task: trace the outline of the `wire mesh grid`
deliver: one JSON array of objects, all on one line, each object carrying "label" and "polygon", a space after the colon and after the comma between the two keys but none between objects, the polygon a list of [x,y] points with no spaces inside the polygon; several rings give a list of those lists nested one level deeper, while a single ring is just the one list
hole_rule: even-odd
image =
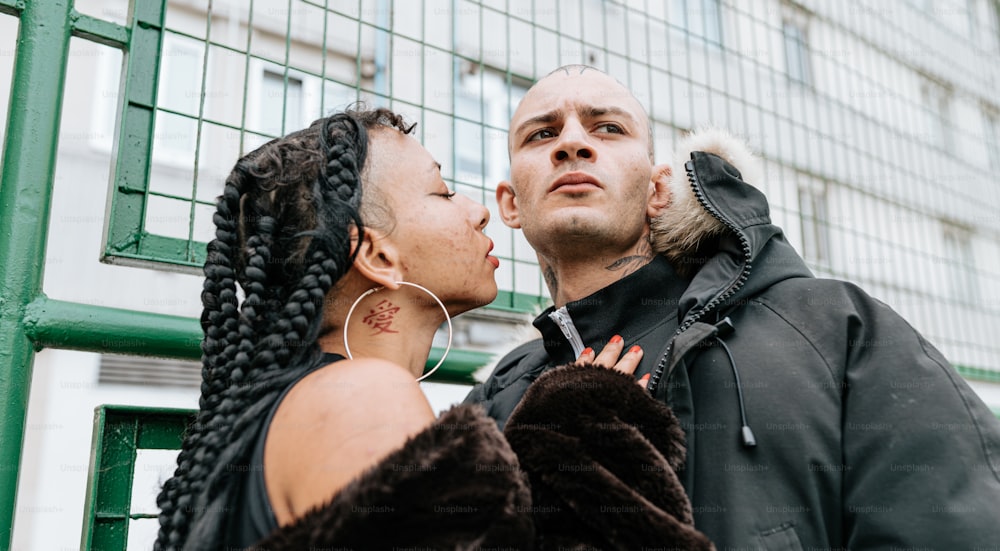
[{"label": "wire mesh grid", "polygon": [[503,305],[528,307],[547,296],[533,252],[521,236],[496,222],[495,183],[507,177],[506,126],[513,108],[531,83],[560,65],[584,62],[618,77],[646,106],[652,119],[656,156],[665,160],[679,137],[700,125],[724,126],[745,137],[764,159],[767,176],[759,185],[771,199],[773,217],[819,275],[853,280],[898,310],[960,366],[1000,370],[1000,348],[990,336],[1000,327],[1000,202],[992,175],[998,166],[996,81],[1000,45],[996,2],[816,2],[691,0],[411,1],[254,0],[246,3],[216,0],[207,5],[179,0],[166,3],[150,174],[144,196],[143,232],[182,241],[183,255],[139,254],[138,260],[197,266],[210,230],[211,205],[225,175],[240,154],[358,99],[391,107],[419,123],[417,136],[442,163],[446,180],[495,212],[489,229],[502,263],[498,276]]}]

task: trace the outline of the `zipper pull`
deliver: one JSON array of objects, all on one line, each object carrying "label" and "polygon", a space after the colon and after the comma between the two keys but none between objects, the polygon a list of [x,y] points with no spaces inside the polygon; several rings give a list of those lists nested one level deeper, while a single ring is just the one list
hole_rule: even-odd
[{"label": "zipper pull", "polygon": [[573,350],[574,358],[578,358],[582,353],[584,346],[581,338],[575,327],[566,307],[564,306],[550,313],[549,317],[557,324],[571,346]]}]

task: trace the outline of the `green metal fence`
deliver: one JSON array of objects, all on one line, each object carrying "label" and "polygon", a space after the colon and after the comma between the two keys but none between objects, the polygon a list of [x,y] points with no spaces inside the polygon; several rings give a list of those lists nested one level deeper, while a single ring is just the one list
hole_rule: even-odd
[{"label": "green metal fence", "polygon": [[[19,26],[0,167],[0,484],[0,549],[10,540],[33,357],[43,347],[196,359],[201,334],[195,319],[46,298],[42,282],[70,39],[80,39],[123,54],[116,110],[107,114],[112,163],[101,261],[193,273],[203,260],[212,204],[222,177],[240,153],[358,98],[392,107],[418,122],[419,137],[442,162],[447,181],[494,210],[495,183],[506,177],[506,127],[512,108],[532,81],[563,63],[589,63],[607,70],[622,80],[651,112],[657,156],[666,157],[678,137],[698,125],[713,123],[745,135],[764,157],[768,178],[760,184],[772,202],[773,216],[818,274],[854,280],[901,312],[948,355],[967,379],[1000,383],[1000,218],[995,176],[1000,166],[1000,107],[994,94],[1000,74],[1000,11],[995,0],[918,2],[738,0],[209,0],[44,0],[0,0],[0,17],[16,18]],[[489,231],[502,262],[495,310],[528,311],[547,300],[534,255],[521,236],[493,222]],[[470,350],[453,351],[438,380],[466,381],[486,355]]]},{"label": "green metal fence", "polygon": [[195,412],[183,410],[171,410],[115,406],[102,406],[95,412],[91,467],[88,482],[81,549],[123,550],[127,545],[130,522],[156,518],[156,511],[136,511],[131,501],[133,480],[135,476],[138,450],[175,450],[180,448],[184,430],[195,421]]}]

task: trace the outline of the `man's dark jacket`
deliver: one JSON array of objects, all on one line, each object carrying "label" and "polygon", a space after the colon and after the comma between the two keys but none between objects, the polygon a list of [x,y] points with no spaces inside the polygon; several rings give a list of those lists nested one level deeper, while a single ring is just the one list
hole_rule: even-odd
[{"label": "man's dark jacket", "polygon": [[[693,147],[674,182],[672,203],[665,216],[653,222],[654,246],[661,255],[642,269],[591,296],[566,305],[566,312],[584,344],[599,349],[612,334],[622,334],[628,346],[639,344],[646,354],[635,376],[651,373],[651,393],[670,406],[685,430],[688,452],[686,465],[678,474],[693,506],[695,525],[721,549],[809,550],[854,549],[992,549],[1000,544],[1000,423],[939,352],[894,311],[849,282],[814,278],[770,218],[766,198],[714,150],[730,159],[742,157],[730,141],[719,147],[714,135],[704,147]],[[523,345],[504,357],[486,382],[475,387],[465,402],[482,404],[501,427],[532,381],[553,366],[571,360],[575,353],[562,326],[550,319],[551,308],[534,321],[543,338]]]}]

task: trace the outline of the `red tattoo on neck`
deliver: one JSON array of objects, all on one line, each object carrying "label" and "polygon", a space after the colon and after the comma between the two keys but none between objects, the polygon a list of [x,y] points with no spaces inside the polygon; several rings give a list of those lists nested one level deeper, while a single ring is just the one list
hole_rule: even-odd
[{"label": "red tattoo on neck", "polygon": [[394,316],[401,308],[396,306],[389,301],[384,299],[375,306],[363,319],[364,323],[375,329],[374,335],[382,333],[398,333],[398,331],[392,329],[391,325]]}]

